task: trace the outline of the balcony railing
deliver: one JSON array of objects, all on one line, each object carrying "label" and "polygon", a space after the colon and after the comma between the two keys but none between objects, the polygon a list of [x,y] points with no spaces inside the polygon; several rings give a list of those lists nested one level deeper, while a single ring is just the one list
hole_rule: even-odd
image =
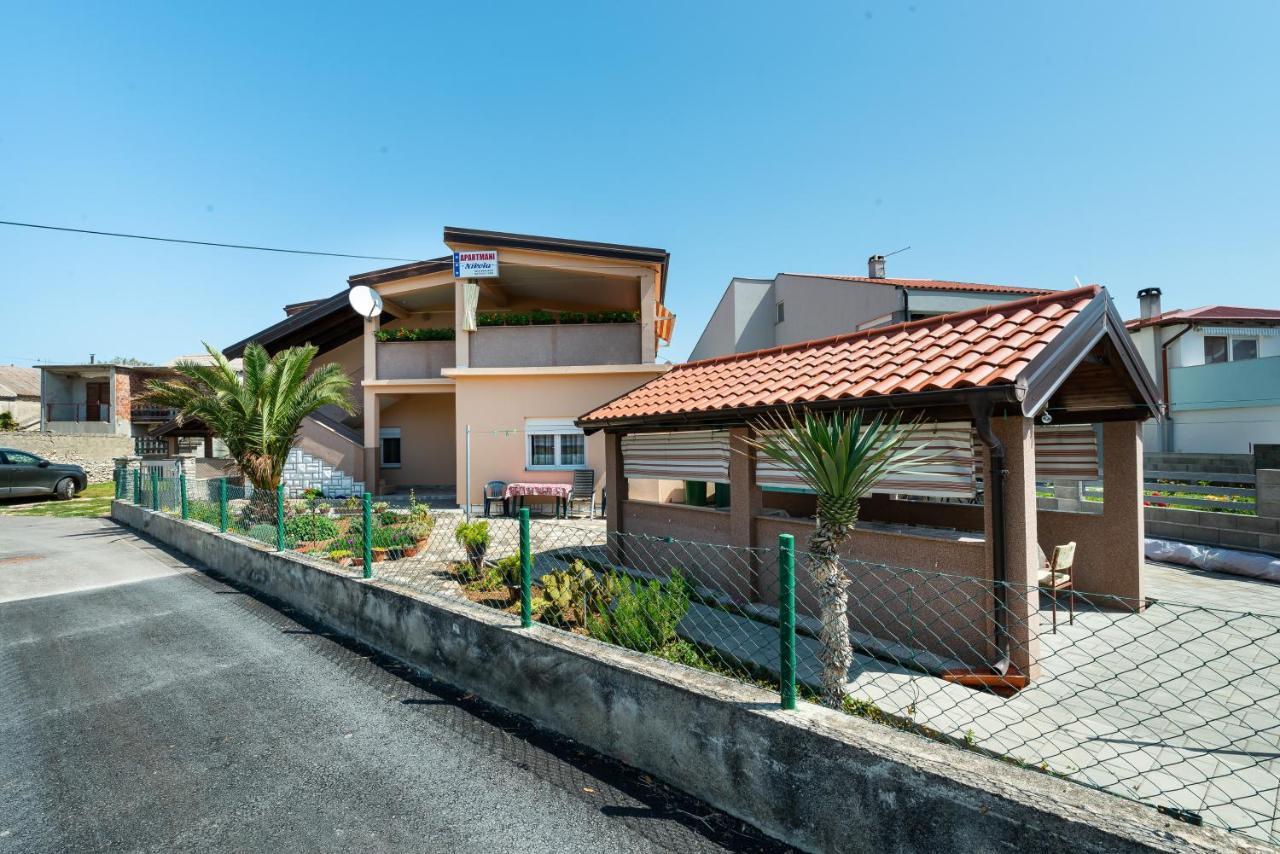
[{"label": "balcony railing", "polygon": [[454,367],[456,362],[456,345],[453,340],[441,341],[397,341],[379,342],[376,349],[377,363],[377,376],[379,380],[396,379],[431,379],[440,378],[442,369]]},{"label": "balcony railing", "polygon": [[591,365],[640,364],[642,358],[641,327],[639,323],[606,323],[598,324],[481,327],[473,335],[470,350],[471,367],[537,367]]},{"label": "balcony railing", "polygon": [[1280,405],[1280,357],[1263,358],[1175,368],[1170,371],[1170,403],[1174,410],[1190,410]]},{"label": "balcony railing", "polygon": [[110,404],[102,403],[46,403],[46,422],[75,422],[108,423],[112,421]]},{"label": "balcony railing", "polygon": [[171,420],[176,417],[177,411],[171,408],[140,404],[135,404],[130,407],[130,418],[133,423],[163,423]]}]

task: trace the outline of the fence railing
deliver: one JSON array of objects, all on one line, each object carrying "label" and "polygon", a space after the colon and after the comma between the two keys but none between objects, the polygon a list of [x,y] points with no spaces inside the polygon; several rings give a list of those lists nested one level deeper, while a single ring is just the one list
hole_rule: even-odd
[{"label": "fence railing", "polygon": [[534,623],[777,691],[782,709],[821,698],[834,679],[840,711],[1138,801],[1186,821],[1210,824],[1280,843],[1280,615],[1280,590],[1249,583],[1250,611],[1221,609],[1163,600],[1129,600],[1070,588],[1070,577],[1045,579],[1059,589],[1000,584],[985,578],[842,558],[834,563],[783,538],[766,548],[744,548],[614,532],[579,520],[533,520],[527,515],[472,520],[415,503],[395,508],[367,497],[350,501],[294,500],[217,480],[147,477],[135,472],[117,482],[117,497],[243,537],[264,549],[297,551],[329,568],[404,589],[457,598],[506,612],[523,627]]},{"label": "fence railing", "polygon": [[46,422],[89,422],[93,423],[110,422],[112,407],[107,403],[45,403],[45,410]]},{"label": "fence railing", "polygon": [[[1144,475],[1144,502],[1149,506],[1225,512],[1251,515],[1257,513],[1255,475],[1191,472],[1146,471]],[[1088,502],[1101,502],[1105,499],[1102,481],[1080,483],[1077,499]],[[1055,494],[1055,484],[1051,482],[1037,482],[1037,493],[1043,497],[1062,497]]]}]

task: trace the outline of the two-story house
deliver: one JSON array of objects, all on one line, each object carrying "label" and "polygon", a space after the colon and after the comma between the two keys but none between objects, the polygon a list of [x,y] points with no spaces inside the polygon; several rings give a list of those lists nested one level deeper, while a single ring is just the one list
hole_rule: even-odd
[{"label": "two-story house", "polygon": [[1280,310],[1214,305],[1185,310],[1162,311],[1160,288],[1139,290],[1140,316],[1125,325],[1151,376],[1156,380],[1166,407],[1165,419],[1146,424],[1144,440],[1148,450],[1202,453],[1251,453],[1257,443],[1280,444]]},{"label": "two-story house", "polygon": [[877,255],[869,258],[867,276],[781,273],[770,279],[732,278],[692,352],[691,361],[813,340],[846,333],[1050,293],[1047,289],[936,280],[887,278],[885,257]]},{"label": "two-story house", "polygon": [[317,363],[338,362],[354,381],[356,416],[329,411],[304,422],[300,450],[380,494],[422,487],[452,490],[460,504],[478,505],[487,481],[568,482],[574,469],[591,468],[601,473],[596,489],[603,487],[604,449],[602,436],[587,437],[573,422],[580,414],[629,391],[670,368],[657,362],[658,345],[669,338],[674,317],[663,307],[669,254],[663,249],[445,227],[442,240],[453,253],[494,252],[495,275],[479,279],[454,268],[454,255],[353,275],[347,285],[372,287],[383,299],[383,315],[367,321],[351,310],[345,290],[324,300],[288,306],[286,318],[223,351],[234,358],[253,340],[273,351],[308,343],[320,349]]}]

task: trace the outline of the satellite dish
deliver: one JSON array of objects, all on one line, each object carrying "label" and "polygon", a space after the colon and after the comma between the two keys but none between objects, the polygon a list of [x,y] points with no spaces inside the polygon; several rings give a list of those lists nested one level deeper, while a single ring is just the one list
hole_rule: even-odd
[{"label": "satellite dish", "polygon": [[373,288],[362,285],[352,287],[349,291],[349,302],[352,308],[363,317],[369,319],[377,317],[382,313],[383,303],[381,296]]}]

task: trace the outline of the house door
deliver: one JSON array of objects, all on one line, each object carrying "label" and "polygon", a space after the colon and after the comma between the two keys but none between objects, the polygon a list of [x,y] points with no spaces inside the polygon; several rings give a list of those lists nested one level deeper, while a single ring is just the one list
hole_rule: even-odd
[{"label": "house door", "polygon": [[93,381],[95,382],[86,382],[86,422],[101,422],[109,419],[110,411],[110,397],[109,386],[107,382]]}]

